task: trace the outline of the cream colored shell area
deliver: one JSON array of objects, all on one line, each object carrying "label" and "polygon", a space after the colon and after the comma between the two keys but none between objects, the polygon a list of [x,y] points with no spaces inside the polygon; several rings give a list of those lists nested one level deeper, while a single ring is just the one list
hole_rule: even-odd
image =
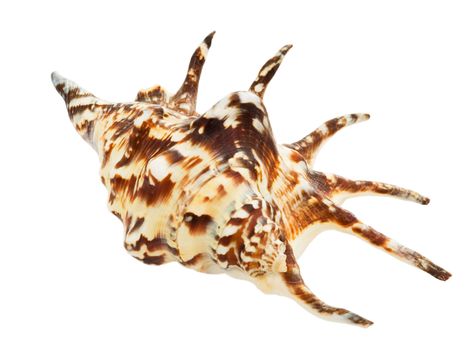
[{"label": "cream colored shell area", "polygon": [[[341,129],[370,118],[368,114],[359,113],[346,115],[329,120],[300,140],[287,145],[276,145],[263,100],[265,89],[292,45],[286,45],[264,64],[249,90],[229,94],[202,115],[195,110],[199,79],[214,33],[210,33],[192,55],[185,81],[177,93],[164,95],[160,86],[140,91],[137,102],[122,104],[110,103],[97,98],[73,82],[55,73],[51,77],[57,90],[65,100],[71,120],[79,134],[98,152],[101,163],[101,177],[109,193],[109,209],[124,221],[126,247],[132,255],[145,262],[158,265],[176,260],[190,268],[209,273],[223,272],[252,282],[264,291],[290,297],[312,314],[331,320],[368,327],[372,322],[345,309],[330,306],[315,296],[304,283],[296,260],[316,235],[323,230],[334,229],[354,235],[381,250],[442,280],[448,280],[450,273],[423,256],[374,229],[340,206],[346,198],[363,195],[386,195],[428,205],[429,199],[415,192],[394,185],[371,181],[357,181],[315,171],[309,168],[322,145]],[[206,124],[214,123],[225,137],[217,145],[207,132]],[[200,230],[192,230],[189,224],[192,216],[209,218]],[[169,191],[149,200],[149,194],[162,191],[166,180]],[[249,142],[248,133],[264,142]],[[227,145],[233,154],[223,154],[221,148]],[[170,152],[177,152],[178,158],[170,157]]]}]

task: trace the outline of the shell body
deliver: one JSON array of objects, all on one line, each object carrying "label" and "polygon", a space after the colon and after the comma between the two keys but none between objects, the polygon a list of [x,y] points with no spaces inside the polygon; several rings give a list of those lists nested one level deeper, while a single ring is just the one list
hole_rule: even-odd
[{"label": "shell body", "polygon": [[314,156],[325,141],[343,127],[369,119],[368,114],[352,114],[330,120],[299,141],[286,145],[276,144],[262,98],[267,86],[290,47],[285,46],[263,66],[249,90],[229,94],[203,114],[198,114],[195,109],[200,74],[214,33],[211,33],[193,53],[184,83],[177,93],[172,95],[159,86],[140,91],[134,103],[110,103],[97,98],[71,81],[53,73],[52,78],[55,87],[65,100],[71,120],[79,133],[98,153],[101,165],[101,179],[109,193],[108,204],[111,211],[123,222],[125,231],[124,246],[131,255],[145,263],[158,265],[175,261],[202,272],[225,273],[251,281],[264,291],[291,297],[313,314],[333,320],[367,326],[372,322],[344,309],[329,306],[315,296],[302,280],[296,260],[317,233],[325,229],[335,229],[352,234],[421,269],[442,280],[449,278],[450,274],[421,255],[401,245],[361,222],[351,213],[340,207],[346,197],[364,194],[390,195],[427,205],[428,199],[412,191],[388,184],[370,181],[354,181],[335,175],[329,175],[310,169]]}]

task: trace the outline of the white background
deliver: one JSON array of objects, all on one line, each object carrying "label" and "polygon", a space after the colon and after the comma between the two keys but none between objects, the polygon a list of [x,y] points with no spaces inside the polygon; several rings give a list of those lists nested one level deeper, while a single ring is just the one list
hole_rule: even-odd
[{"label": "white background", "polygon": [[[474,310],[474,171],[475,90],[474,11],[469,1],[327,2],[222,2],[136,1],[103,3],[84,1],[18,1],[0,5],[1,53],[0,77],[1,115],[1,141],[0,349],[346,349],[473,349]],[[172,91],[181,85],[191,52],[212,29],[217,31],[202,77],[198,108],[203,112],[230,91],[247,89],[262,64],[286,43],[294,44],[264,96],[277,141],[284,143],[298,139],[326,120],[345,113],[369,112],[372,120],[343,130],[325,146],[314,167],[355,179],[381,180],[417,190],[433,199],[428,207],[388,198],[357,198],[344,205],[370,225],[423,254],[454,274],[448,282],[440,281],[377,250],[352,236],[327,231],[316,239],[300,260],[303,276],[315,293],[329,304],[350,309],[376,322],[368,329],[326,322],[309,314],[289,299],[264,295],[251,284],[222,275],[214,276],[196,273],[177,264],[147,266],[130,257],[122,247],[122,224],[106,210],[106,192],[99,180],[97,156],[71,127],[63,102],[51,84],[49,75],[54,69],[106,100],[131,101],[138,90],[159,83]]]}]

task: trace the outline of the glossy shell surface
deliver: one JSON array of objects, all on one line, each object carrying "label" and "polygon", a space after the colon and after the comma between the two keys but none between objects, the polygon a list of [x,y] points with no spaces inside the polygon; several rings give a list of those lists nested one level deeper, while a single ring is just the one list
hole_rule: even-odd
[{"label": "glossy shell surface", "polygon": [[53,83],[65,101],[71,121],[78,132],[99,154],[101,179],[109,193],[108,204],[111,211],[123,222],[125,233],[124,246],[131,255],[147,264],[159,265],[170,262],[177,262],[202,272],[223,273],[251,281],[263,291],[290,297],[313,314],[331,320],[368,326],[373,322],[347,310],[327,305],[311,292],[301,277],[297,259],[316,235],[323,230],[334,229],[354,235],[441,280],[449,279],[450,274],[417,252],[405,247],[367,225],[341,206],[345,199],[353,196],[371,194],[393,196],[427,205],[429,199],[415,192],[392,185],[373,181],[356,181],[312,170],[313,159],[325,141],[342,128],[369,119],[369,114],[351,114],[329,120],[302,139],[291,144],[280,145],[275,141],[263,99],[266,88],[291,46],[285,46],[263,66],[248,90],[230,93],[202,115],[195,110],[200,76],[214,33],[210,33],[193,53],[185,80],[175,95],[158,86],[140,91],[133,103],[113,103],[102,100],[56,73],[52,74]]}]

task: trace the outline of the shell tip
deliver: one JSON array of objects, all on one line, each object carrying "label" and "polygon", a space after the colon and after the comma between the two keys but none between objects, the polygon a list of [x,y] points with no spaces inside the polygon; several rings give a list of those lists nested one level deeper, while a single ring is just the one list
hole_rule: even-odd
[{"label": "shell tip", "polygon": [[61,83],[64,83],[65,81],[64,77],[61,76],[57,71],[53,71],[51,74],[51,79],[52,83],[56,86]]},{"label": "shell tip", "polygon": [[446,281],[453,275],[447,271],[443,270],[438,274],[433,276],[442,281]]},{"label": "shell tip", "polygon": [[217,31],[212,31],[211,33],[207,35],[204,41],[207,46],[210,47],[214,36],[216,32]]},{"label": "shell tip", "polygon": [[350,312],[346,315],[345,316],[346,319],[353,324],[364,328],[367,328],[375,323],[358,315]]},{"label": "shell tip", "polygon": [[280,51],[281,51],[281,53],[285,55],[293,46],[293,44],[288,44],[284,46],[283,46]]}]

